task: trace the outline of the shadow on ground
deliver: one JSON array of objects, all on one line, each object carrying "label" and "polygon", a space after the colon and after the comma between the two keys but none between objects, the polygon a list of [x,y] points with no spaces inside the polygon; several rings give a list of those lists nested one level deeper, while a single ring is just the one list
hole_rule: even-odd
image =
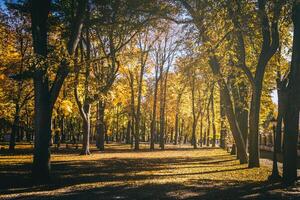
[{"label": "shadow on ground", "polygon": [[[238,164],[234,157],[227,154],[212,156],[214,157],[201,156],[197,157],[181,156],[176,156],[175,150],[169,158],[165,156],[150,158],[135,158],[136,152],[126,158],[110,156],[112,157],[92,160],[64,161],[54,161],[52,164],[52,179],[50,183],[46,185],[35,185],[31,183],[30,164],[1,165],[0,170],[0,198],[15,199],[114,199],[265,199],[298,199],[300,195],[277,192],[282,189],[280,184],[265,182],[260,182],[233,180],[227,180],[223,178],[213,180],[204,178],[198,179],[197,177],[201,175],[218,174],[221,176],[232,171],[238,172],[246,168]],[[193,152],[196,150],[185,149],[185,153]],[[210,149],[200,149],[195,151],[211,151]],[[111,150],[107,152],[113,153],[120,152],[117,150]]]}]

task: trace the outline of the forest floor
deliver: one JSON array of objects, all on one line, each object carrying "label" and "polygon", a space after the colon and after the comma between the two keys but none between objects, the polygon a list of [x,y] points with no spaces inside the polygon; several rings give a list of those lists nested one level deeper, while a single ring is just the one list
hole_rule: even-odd
[{"label": "forest floor", "polygon": [[4,150],[0,154],[0,199],[81,199],[196,199],[213,199],[217,200],[226,199],[300,199],[300,185],[284,189],[281,184],[268,182],[267,179],[271,172],[270,161],[262,160],[260,168],[248,169],[246,165],[240,165],[236,158],[225,151],[217,148],[202,148],[194,150],[189,146],[172,146],[167,145],[166,150],[149,151],[147,145],[142,145],[142,150],[138,152],[131,150],[129,145],[108,144],[106,152],[100,152],[92,148],[92,155],[86,156],[79,156],[79,150],[63,147],[59,150],[52,150],[52,181],[46,185],[35,185],[31,183],[30,172],[32,157],[31,145],[19,145],[14,154],[10,154]]}]

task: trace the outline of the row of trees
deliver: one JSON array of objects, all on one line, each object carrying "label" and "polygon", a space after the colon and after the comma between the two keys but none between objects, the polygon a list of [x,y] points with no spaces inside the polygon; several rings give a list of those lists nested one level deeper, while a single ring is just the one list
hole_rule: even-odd
[{"label": "row of trees", "polygon": [[[272,116],[277,115],[277,138],[281,138],[282,120],[284,124],[284,167],[283,176],[286,183],[293,183],[297,177],[297,142],[299,127],[299,62],[299,1],[274,1],[260,0],[256,2],[240,1],[195,1],[191,0],[157,1],[112,1],[72,0],[68,1],[33,0],[12,4],[7,4],[8,10],[1,12],[1,69],[1,109],[4,123],[12,123],[10,150],[14,149],[16,138],[22,123],[26,133],[32,133],[31,128],[34,127],[34,140],[35,144],[33,168],[33,174],[39,179],[47,179],[50,174],[50,142],[53,134],[60,132],[62,141],[67,141],[66,132],[73,139],[82,131],[83,145],[82,154],[90,154],[89,146],[91,138],[95,139],[97,147],[103,151],[108,137],[134,144],[134,149],[139,150],[140,140],[149,142],[150,149],[154,149],[157,142],[163,150],[166,142],[190,141],[194,148],[204,145],[216,146],[217,140],[224,149],[227,143],[234,143],[237,148],[237,156],[241,163],[248,163],[249,167],[259,167],[259,132],[263,131]],[[278,113],[271,99],[271,93],[278,90]],[[277,140],[278,149],[282,148],[281,140]],[[249,148],[249,160],[247,153]]]}]

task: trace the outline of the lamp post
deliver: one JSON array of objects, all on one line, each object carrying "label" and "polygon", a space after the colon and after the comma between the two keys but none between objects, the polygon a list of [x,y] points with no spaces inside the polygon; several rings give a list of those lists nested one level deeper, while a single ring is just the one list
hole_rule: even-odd
[{"label": "lamp post", "polygon": [[277,120],[273,117],[270,122],[272,126],[273,134],[273,160],[272,173],[268,178],[269,180],[276,181],[281,179],[281,176],[279,175],[277,161],[277,140],[278,138],[276,136],[276,126]]}]

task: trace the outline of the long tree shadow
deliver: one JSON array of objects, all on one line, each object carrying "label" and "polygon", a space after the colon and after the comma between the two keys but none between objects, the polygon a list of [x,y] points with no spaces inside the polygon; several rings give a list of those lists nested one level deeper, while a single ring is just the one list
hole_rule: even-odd
[{"label": "long tree shadow", "polygon": [[[116,157],[104,158],[96,160],[60,161],[56,161],[52,162],[52,178],[51,182],[45,185],[36,185],[31,182],[30,172],[31,164],[15,165],[5,165],[0,167],[0,174],[1,180],[7,180],[0,182],[0,194],[19,194],[14,199],[52,199],[83,199],[200,199],[232,199],[233,196],[236,199],[279,199],[278,194],[268,192],[282,187],[279,185],[259,182],[239,181],[240,180],[231,181],[204,179],[198,179],[199,175],[219,174],[235,171],[244,170],[245,166],[239,165],[235,157],[227,154],[223,154],[210,157],[204,155],[197,157],[181,156],[161,157],[135,157],[130,154],[128,157]],[[172,180],[174,177],[187,179],[190,183],[170,182],[164,183],[165,180]],[[140,182],[144,183],[136,186],[129,183]],[[80,185],[93,185],[85,188]],[[165,184],[155,182],[160,180]],[[148,180],[152,180],[150,185]],[[30,196],[26,195],[31,192]]]},{"label": "long tree shadow", "polygon": [[[219,166],[221,163],[233,165],[230,162],[235,160],[230,156],[222,156],[216,156],[212,158],[207,157],[191,158],[175,157],[159,159],[161,158],[126,158],[104,159],[92,161],[58,161],[52,163],[52,172],[53,174],[52,181],[47,187],[60,188],[58,187],[67,186],[80,183],[106,182],[113,181],[119,181],[138,180],[159,178],[175,175],[174,173],[166,174],[135,175],[137,173],[151,171],[153,172],[163,170],[161,169],[168,170],[194,168],[204,168],[208,166]],[[24,164],[22,165],[9,165],[0,169],[0,177],[3,179],[9,181],[0,181],[0,188],[2,188],[2,193],[10,193],[12,192],[6,189],[15,188],[14,192],[18,188],[23,188],[29,185],[34,186],[31,182],[30,172],[31,168],[31,164]],[[176,176],[184,176],[193,175],[190,173],[184,173],[180,174],[176,174]],[[36,188],[36,190],[43,189],[46,187],[41,186]],[[214,173],[206,171],[202,173]],[[120,174],[117,176],[114,174]]]},{"label": "long tree shadow", "polygon": [[219,180],[213,181],[204,179],[198,182],[194,182],[193,185],[188,185],[175,183],[159,184],[147,184],[136,187],[129,187],[125,185],[111,186],[99,187],[82,190],[74,190],[66,192],[60,195],[53,196],[41,194],[39,195],[27,197],[21,197],[14,198],[19,200],[30,199],[68,199],[72,200],[83,199],[102,199],[100,200],[110,199],[180,199],[247,199],[251,200],[256,199],[263,200],[270,199],[274,200],[285,199],[297,199],[299,196],[291,195],[283,196],[281,193],[271,192],[282,187],[278,184],[269,184],[268,182],[258,183],[241,182],[241,183],[232,182],[229,186],[219,187],[212,187],[215,185],[221,185],[225,182],[228,184],[228,181],[224,181]]}]

